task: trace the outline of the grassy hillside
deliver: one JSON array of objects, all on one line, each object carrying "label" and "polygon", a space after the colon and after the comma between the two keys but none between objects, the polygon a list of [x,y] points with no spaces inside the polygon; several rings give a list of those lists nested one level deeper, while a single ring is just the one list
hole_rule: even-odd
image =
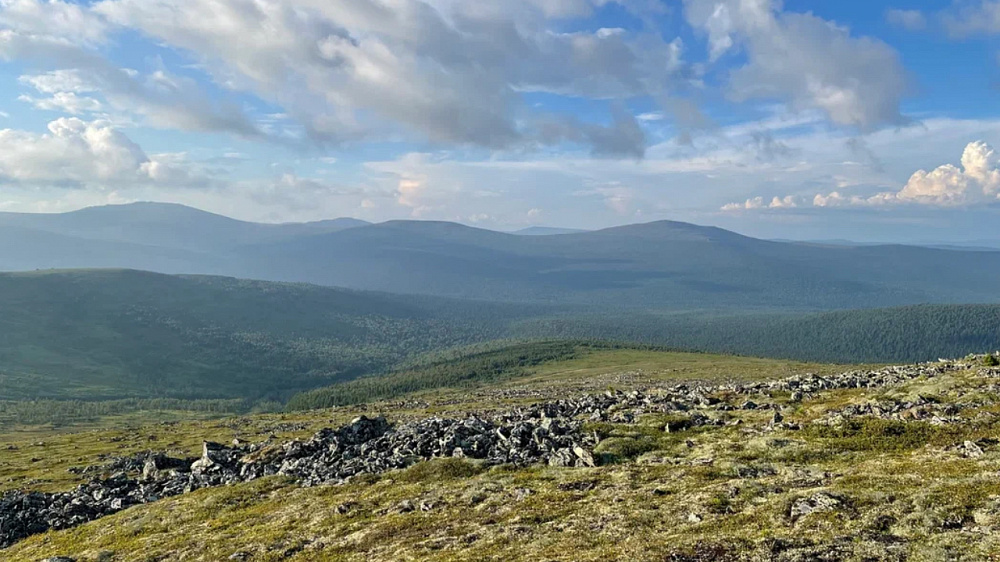
[{"label": "grassy hillside", "polygon": [[[252,561],[528,560],[738,562],[764,560],[990,560],[1000,555],[997,468],[995,374],[976,363],[932,376],[921,376],[884,387],[825,390],[794,397],[787,392],[765,392],[749,397],[765,409],[741,408],[747,398],[722,391],[710,394],[721,407],[696,410],[721,424],[666,431],[663,425],[683,414],[646,413],[633,422],[587,422],[586,428],[599,433],[602,465],[591,468],[481,466],[470,460],[439,459],[383,474],[359,477],[342,486],[302,487],[281,476],[200,491],[132,508],[73,529],[33,536],[0,553],[5,561],[38,561],[50,556],[73,556],[78,562],[241,559]],[[203,438],[218,441],[304,438],[320,428],[341,423],[360,413],[384,413],[393,421],[517,406],[523,402],[567,398],[601,383],[625,391],[694,381],[723,382],[734,376],[775,378],[811,372],[829,375],[846,369],[837,366],[635,350],[603,350],[581,357],[544,363],[535,376],[459,392],[421,393],[364,407],[257,416],[223,421],[197,421],[62,434],[36,432],[0,435],[0,488],[67,489],[84,479],[66,468],[105,463],[107,454],[132,454],[152,448],[197,456]],[[863,414],[868,404],[879,404],[887,414]],[[931,423],[920,417],[943,411],[943,421]],[[775,408],[783,414],[783,422],[774,423]]]},{"label": "grassy hillside", "polygon": [[[355,404],[333,408],[258,414],[234,418],[224,410],[213,412],[207,407],[200,411],[175,409],[168,401],[139,403],[140,408],[80,416],[67,408],[64,423],[53,425],[43,412],[20,403],[34,417],[22,417],[18,424],[0,408],[0,487],[0,492],[26,486],[29,481],[36,488],[50,491],[70,488],[85,478],[67,470],[71,467],[102,463],[102,455],[112,451],[120,456],[162,447],[180,454],[199,454],[202,439],[229,442],[233,438],[262,439],[273,433],[283,438],[305,437],[324,426],[345,423],[357,415],[384,412],[402,420],[429,414],[452,415],[489,408],[508,407],[587,392],[602,392],[613,387],[621,390],[682,382],[724,382],[770,379],[810,372],[831,374],[843,371],[845,366],[802,362],[607,346],[547,343],[536,346],[513,345],[512,353],[533,355],[538,362],[516,375],[435,387],[425,386],[411,393],[386,395],[385,400],[364,399]],[[507,346],[482,352],[490,357]],[[45,462],[32,461],[44,452]]]},{"label": "grassy hillside", "polygon": [[[608,386],[617,386],[616,381],[599,378],[608,371],[631,372],[634,376],[629,383],[642,380],[648,383],[682,379],[682,372],[694,380],[753,380],[790,373],[805,364],[778,360],[669,351],[641,345],[569,340],[521,343],[469,352],[459,356],[427,361],[414,367],[399,369],[384,375],[365,377],[296,395],[287,403],[290,411],[361,404],[404,397],[437,397],[443,394],[457,397],[484,387],[515,386],[519,388],[562,386],[579,391],[584,388],[603,390]],[[815,369],[829,369],[827,365],[815,364]]]},{"label": "grassy hillside", "polygon": [[0,395],[7,399],[46,397],[69,398],[173,397],[178,398],[282,398],[300,390],[385,369],[416,353],[503,336],[505,310],[441,299],[405,298],[316,287],[204,277],[178,277],[132,271],[69,271],[0,275]]}]

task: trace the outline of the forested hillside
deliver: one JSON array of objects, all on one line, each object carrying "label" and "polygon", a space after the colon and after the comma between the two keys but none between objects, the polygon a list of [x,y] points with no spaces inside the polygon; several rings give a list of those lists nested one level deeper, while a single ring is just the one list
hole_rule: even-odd
[{"label": "forested hillside", "polygon": [[312,286],[269,283],[210,277],[179,277],[132,271],[70,271],[0,275],[0,396],[6,399],[43,397],[107,399],[129,397],[228,398],[283,398],[297,391],[385,369],[417,353],[505,336],[507,316],[517,310],[434,298],[397,297]]},{"label": "forested hillside", "polygon": [[822,362],[906,362],[932,360],[942,357],[959,357],[971,353],[1000,349],[1000,305],[921,305],[904,307],[803,314],[750,313],[722,315],[715,313],[674,313],[582,314],[570,316],[530,319],[519,322],[510,330],[514,336],[529,338],[593,338],[646,343],[671,347],[765,357],[779,357]]},{"label": "forested hillside", "polygon": [[[285,400],[293,394],[367,375],[391,374],[385,379],[366,379],[342,390],[335,403],[370,395],[388,396],[428,386],[461,384],[473,363],[476,377],[504,376],[535,357],[562,353],[559,342],[542,348],[504,348],[504,341],[570,340],[607,341],[800,360],[848,362],[914,361],[1000,348],[1000,305],[930,306],[804,314],[630,311],[532,304],[505,304],[421,296],[403,296],[311,286],[199,276],[172,276],[133,271],[107,270],[0,274],[0,398],[10,400],[42,398],[104,400],[152,398],[196,399]],[[194,407],[216,408],[215,402]]]}]

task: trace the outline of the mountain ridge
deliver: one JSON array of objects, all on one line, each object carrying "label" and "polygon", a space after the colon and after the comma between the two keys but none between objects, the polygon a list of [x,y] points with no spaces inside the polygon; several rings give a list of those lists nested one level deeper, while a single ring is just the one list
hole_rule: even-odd
[{"label": "mountain ridge", "polygon": [[[879,307],[926,303],[1000,302],[994,281],[1000,274],[995,252],[956,251],[909,246],[822,246],[761,240],[720,228],[666,220],[549,236],[525,236],[443,221],[396,220],[373,224],[350,220],[278,225],[247,223],[177,205],[141,204],[85,210],[76,214],[46,216],[34,231],[24,215],[0,216],[0,236],[21,242],[0,247],[0,270],[106,267],[133,268],[171,274],[205,274],[285,282],[302,282],[336,287],[492,301],[678,310],[775,308],[793,310]],[[76,224],[95,213],[104,218]]]}]

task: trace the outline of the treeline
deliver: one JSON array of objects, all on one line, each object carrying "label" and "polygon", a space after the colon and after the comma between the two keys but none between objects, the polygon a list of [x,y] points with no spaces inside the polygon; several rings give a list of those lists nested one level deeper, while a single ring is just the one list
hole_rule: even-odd
[{"label": "treeline", "polygon": [[295,395],[288,403],[288,410],[302,410],[356,404],[388,399],[423,390],[442,388],[464,388],[497,382],[530,374],[532,369],[544,363],[572,359],[592,348],[609,346],[604,344],[568,341],[518,343],[497,349],[475,352],[456,358],[447,358],[409,369],[391,372],[380,376],[371,376]]},{"label": "treeline", "polygon": [[666,346],[673,348],[821,362],[862,363],[913,362],[962,356],[1000,349],[1000,305],[921,305],[897,308],[802,314],[751,313],[728,315],[714,313],[649,313],[563,316],[525,320],[512,325],[512,333],[523,338],[581,338],[618,340]]}]

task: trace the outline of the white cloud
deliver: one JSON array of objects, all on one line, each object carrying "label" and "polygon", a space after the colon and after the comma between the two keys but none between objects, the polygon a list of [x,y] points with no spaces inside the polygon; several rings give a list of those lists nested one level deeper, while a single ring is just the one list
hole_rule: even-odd
[{"label": "white cloud", "polygon": [[902,190],[895,194],[895,198],[900,201],[942,206],[963,205],[983,202],[996,201],[1000,195],[1000,157],[992,147],[982,140],[967,144],[961,159],[961,169],[950,164],[941,166],[931,171],[919,170],[913,174]]},{"label": "white cloud", "polygon": [[[197,131],[224,131],[247,137],[261,136],[261,132],[236,104],[211,99],[193,79],[173,75],[160,69],[146,74],[115,67],[99,56],[70,47],[49,44],[37,45],[32,38],[12,37],[6,42],[0,38],[0,56],[5,55],[9,58],[26,58],[77,64],[77,68],[62,68],[40,74],[22,76],[19,81],[50,97],[38,99],[26,95],[21,98],[43,109],[62,110],[72,114],[103,111],[109,109],[144,118],[144,123],[155,127]],[[109,108],[96,99],[94,95],[101,95],[106,101]],[[92,95],[80,96],[81,92]]]},{"label": "white cloud", "polygon": [[911,31],[918,31],[924,29],[927,25],[927,20],[925,15],[919,10],[893,9],[888,9],[885,14],[887,22],[895,26]]},{"label": "white cloud", "polygon": [[79,4],[57,0],[0,0],[0,27],[20,33],[37,36],[50,37],[60,41],[74,44],[93,45],[103,43],[109,28],[103,18]]},{"label": "white cloud", "polygon": [[623,216],[627,216],[633,213],[634,201],[636,197],[635,192],[632,188],[623,185],[618,181],[610,181],[605,184],[576,192],[575,195],[580,196],[596,196],[600,197],[606,207],[618,215]]},{"label": "white cloud", "polygon": [[794,208],[798,207],[798,202],[796,197],[792,196],[787,196],[780,198],[775,196],[769,205],[770,208]]},{"label": "white cloud", "polygon": [[644,139],[634,134],[635,127],[620,119],[611,127],[563,119],[526,106],[520,96],[527,92],[544,92],[600,99],[621,99],[637,95],[666,96],[687,79],[680,41],[664,42],[657,33],[557,31],[558,18],[575,17],[592,9],[592,2],[519,0],[503,4],[442,1],[392,0],[384,3],[355,2],[215,0],[103,0],[93,9],[118,25],[135,28],[152,37],[193,54],[221,85],[252,92],[283,107],[314,139],[336,141],[384,137],[399,128],[410,135],[439,142],[499,148],[568,141],[589,144],[597,154],[641,156]]},{"label": "white cloud", "polygon": [[728,203],[720,208],[725,212],[733,212],[743,210],[752,210],[764,208],[764,200],[762,196],[758,196],[753,198],[748,199],[743,203]]},{"label": "white cloud", "polygon": [[[929,171],[922,169],[913,173],[902,189],[895,191],[883,191],[870,195],[841,193],[839,190],[815,195],[812,200],[813,207],[868,207],[910,204],[937,207],[961,207],[978,204],[988,204],[1000,201],[1000,155],[985,141],[974,141],[966,146],[961,159],[961,167],[950,164],[946,164]],[[727,211],[768,208],[793,208],[798,206],[795,196],[775,197],[770,204],[765,206],[763,198],[758,196],[747,200],[745,204],[727,204],[722,209]],[[842,178],[837,180],[841,187],[850,187],[852,183]]]},{"label": "white cloud", "polygon": [[56,92],[52,96],[45,98],[36,98],[26,95],[19,96],[19,100],[32,104],[35,108],[50,111],[59,111],[75,115],[92,112],[98,112],[103,109],[103,105],[97,100],[93,98],[85,96],[79,96],[73,92]]},{"label": "white cloud", "polygon": [[59,69],[42,74],[30,75],[23,75],[18,79],[21,83],[32,87],[39,92],[45,94],[54,94],[62,92],[81,93],[87,93],[96,91],[95,86],[91,85],[89,80],[84,78],[83,71],[76,69]]},{"label": "white cloud", "polygon": [[789,195],[784,197],[773,197],[769,203],[761,196],[750,198],[743,203],[729,203],[721,207],[722,212],[733,212],[747,210],[770,209],[782,209],[797,208],[800,202],[796,196]]},{"label": "white cloud", "polygon": [[132,140],[105,121],[86,121],[76,118],[61,118],[48,123],[48,133],[40,134],[10,129],[0,130],[0,175],[9,181],[42,185],[67,185],[75,187],[89,186],[99,190],[102,183],[126,186],[133,183],[169,182],[173,185],[181,185],[191,181],[190,176],[168,163],[150,157]]},{"label": "white cloud", "polygon": [[1000,33],[1000,0],[980,0],[964,2],[954,2],[952,7],[942,13],[940,17],[949,33],[957,37],[962,37],[979,34],[993,34]]},{"label": "white cloud", "polygon": [[834,123],[869,130],[888,124],[899,124],[905,121],[900,112],[900,101],[908,89],[908,79],[896,52],[878,39],[851,36],[849,30],[810,14],[782,12],[778,0],[685,0],[686,14],[689,23],[707,34],[713,60],[736,48],[746,51],[747,63],[731,73],[729,86],[732,97],[738,101],[756,98],[786,100],[798,109],[814,108],[822,110]]},{"label": "white cloud", "polygon": [[420,196],[425,191],[423,182],[416,179],[400,179],[398,183],[397,192],[397,202],[401,205],[414,208],[419,208],[423,206],[420,202]]}]

